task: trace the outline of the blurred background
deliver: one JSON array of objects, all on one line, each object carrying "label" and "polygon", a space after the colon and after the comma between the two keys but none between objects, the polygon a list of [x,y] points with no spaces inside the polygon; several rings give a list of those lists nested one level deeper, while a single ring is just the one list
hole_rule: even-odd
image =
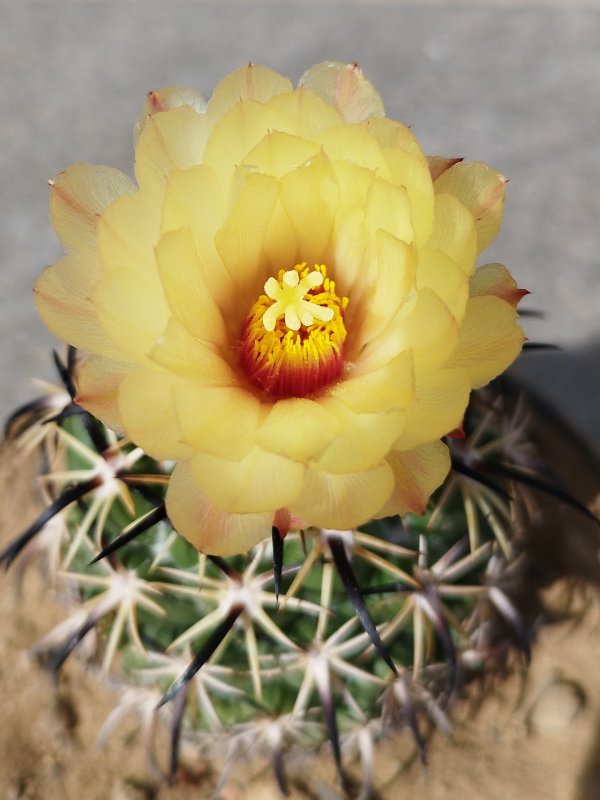
[{"label": "blurred background", "polygon": [[600,191],[600,9],[597,2],[480,0],[403,2],[391,0],[120,0],[114,1],[0,0],[0,317],[0,418],[32,395],[29,377],[52,377],[49,353],[54,343],[36,317],[30,288],[41,269],[62,255],[47,220],[48,180],[76,160],[109,164],[131,173],[133,158],[132,128],[148,90],[170,84],[194,85],[207,97],[220,77],[249,61],[264,63],[297,80],[307,67],[322,60],[356,61],[383,95],[389,115],[411,125],[426,152],[487,161],[510,178],[503,231],[484,259],[504,262],[530,294],[521,307],[545,312],[543,318],[526,318],[525,327],[530,340],[558,344],[562,351],[525,354],[513,372],[547,397],[600,449]]}]

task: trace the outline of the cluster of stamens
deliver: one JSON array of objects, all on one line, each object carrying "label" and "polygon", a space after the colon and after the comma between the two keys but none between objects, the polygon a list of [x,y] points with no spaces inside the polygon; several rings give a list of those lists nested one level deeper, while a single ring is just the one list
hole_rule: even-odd
[{"label": "cluster of stamens", "polygon": [[305,397],[313,395],[335,382],[343,369],[343,346],[346,336],[344,313],[349,299],[336,295],[335,282],[328,277],[326,265],[315,265],[311,271],[303,262],[290,270],[280,270],[277,279],[271,276],[264,285],[264,292],[252,307],[242,326],[241,363],[250,380],[273,397]]}]

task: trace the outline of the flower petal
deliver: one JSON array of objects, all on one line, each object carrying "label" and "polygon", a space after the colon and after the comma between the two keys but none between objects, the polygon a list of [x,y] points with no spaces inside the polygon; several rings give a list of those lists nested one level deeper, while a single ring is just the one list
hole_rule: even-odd
[{"label": "flower petal", "polygon": [[98,254],[104,270],[109,271],[113,269],[127,269],[138,270],[144,274],[157,272],[154,250],[159,235],[160,223],[160,207],[153,198],[146,194],[138,192],[134,194],[122,196],[109,206],[103,214],[98,225]]},{"label": "flower petal", "polygon": [[256,441],[258,429],[263,417],[263,411],[260,403],[254,395],[238,386],[215,387],[192,383],[181,383],[173,387],[174,404],[183,438],[194,449],[226,459],[237,460],[246,456]]},{"label": "flower petal", "polygon": [[474,219],[471,213],[451,194],[435,194],[434,228],[427,246],[432,249],[438,249],[447,254],[468,276],[474,269],[477,252],[477,233]]},{"label": "flower petal", "polygon": [[170,318],[165,330],[158,343],[150,353],[150,359],[171,371],[185,378],[194,380],[204,384],[209,384],[222,386],[231,385],[239,381],[239,377],[211,342],[192,336],[176,318]]},{"label": "flower petal", "polygon": [[443,172],[434,183],[436,194],[449,193],[456,197],[471,213],[475,220],[478,242],[478,252],[480,252],[494,240],[500,228],[504,203],[505,190],[507,179],[499,172],[480,162],[470,162],[460,161]]},{"label": "flower petal", "polygon": [[345,64],[337,62],[324,62],[312,67],[304,73],[299,82],[300,87],[304,86],[314,91],[330,105],[338,110],[345,122],[361,122],[373,116],[381,116],[385,114],[382,98],[372,85],[364,76],[358,64]]},{"label": "flower petal", "polygon": [[311,140],[315,133],[342,123],[342,119],[339,113],[312,90],[302,87],[295,91],[274,97],[271,102],[272,107],[288,116],[293,122],[293,130],[294,134],[307,140]]},{"label": "flower petal", "polygon": [[415,239],[418,246],[423,246],[430,236],[433,229],[434,201],[434,191],[426,158],[395,148],[388,148],[383,151],[390,168],[391,181],[405,187],[411,207],[411,218],[412,226],[415,232]]},{"label": "flower petal", "polygon": [[[163,289],[171,311],[184,326],[190,334],[200,339],[214,343],[223,343],[226,339],[225,324],[216,300],[221,296],[225,296],[228,289],[232,293],[232,281],[222,268],[221,283],[215,288],[216,276],[212,273],[213,286],[208,285],[210,272],[201,261],[196,248],[191,230],[187,227],[163,234],[156,248],[156,258]],[[220,289],[216,297],[211,288]]]},{"label": "flower petal", "polygon": [[269,131],[261,140],[244,158],[243,165],[259,170],[265,174],[280,177],[301,165],[319,153],[321,149],[320,145],[297,136],[277,131]]},{"label": "flower petal", "polygon": [[322,405],[338,418],[340,430],[320,455],[310,463],[315,470],[340,474],[346,474],[374,467],[385,457],[393,443],[399,436],[404,426],[406,416],[403,409],[391,409],[390,411],[370,414],[357,414],[339,400],[332,397],[322,399]]},{"label": "flower petal", "polygon": [[419,289],[430,288],[445,304],[450,310],[455,319],[459,322],[463,319],[469,294],[469,283],[468,278],[460,268],[446,253],[428,246],[419,253],[419,257],[416,284]]},{"label": "flower petal", "polygon": [[136,144],[150,117],[156,114],[181,106],[187,105],[192,107],[198,114],[203,114],[206,110],[206,103],[199,93],[194,89],[189,87],[169,86],[148,92],[145,105],[137,120],[134,130],[134,137]]},{"label": "flower petal", "polygon": [[307,468],[303,491],[289,506],[291,513],[305,520],[307,524],[333,529],[342,530],[360,525],[371,519],[386,502],[394,486],[394,475],[388,463],[382,463],[370,469],[355,473],[333,474]]},{"label": "flower petal", "polygon": [[137,190],[130,178],[118,170],[109,167],[77,163],[71,166],[51,182],[50,209],[50,216],[53,227],[66,251],[91,251],[95,245],[97,224],[102,213],[110,203],[125,194],[132,194]]},{"label": "flower petal", "polygon": [[109,337],[102,327],[96,310],[91,300],[91,296],[101,273],[97,259],[92,253],[67,255],[44,271],[37,281],[34,288],[34,297],[38,312],[44,323],[55,336],[76,346],[107,358],[116,358],[123,357],[123,352]]},{"label": "flower petal", "polygon": [[169,175],[174,171],[187,169],[201,162],[208,135],[208,127],[205,116],[198,113],[190,105],[184,105],[150,117],[138,140],[136,148],[135,173],[140,188],[158,197],[162,197]]},{"label": "flower petal", "polygon": [[164,371],[138,370],[127,373],[120,385],[118,400],[119,413],[124,429],[132,440],[154,458],[161,460],[187,458],[191,455],[191,450],[182,440],[182,435],[178,427],[173,398],[173,389],[178,380]]},{"label": "flower petal", "polygon": [[506,267],[501,264],[494,263],[484,265],[478,268],[473,275],[470,282],[470,296],[485,296],[492,295],[501,299],[515,307],[524,296],[528,294],[528,290],[518,288],[516,282]]},{"label": "flower petal", "polygon": [[251,100],[261,103],[265,103],[277,95],[290,92],[292,88],[291,82],[280,74],[266,67],[250,63],[229,75],[216,86],[207,106],[207,119],[213,124],[224,116],[235,104],[245,100]]},{"label": "flower petal", "polygon": [[103,328],[118,346],[131,360],[140,361],[149,353],[164,330],[169,315],[164,296],[157,281],[151,279],[147,276],[143,277],[136,270],[114,270],[103,276],[93,290],[92,300]]},{"label": "flower petal", "polygon": [[404,451],[393,450],[388,457],[387,461],[393,472],[395,483],[393,491],[387,503],[382,507],[377,516],[403,515],[410,512],[418,514],[424,513],[430,496],[443,482],[450,468],[450,459],[448,448],[442,442],[436,441],[413,449]]},{"label": "flower petal", "polygon": [[384,117],[370,117],[365,124],[370,133],[379,143],[382,148],[390,148],[399,149],[423,159],[423,153],[417,140],[410,128],[397,121]]},{"label": "flower petal", "polygon": [[194,480],[191,466],[186,462],[180,462],[176,466],[169,480],[166,502],[168,516],[175,529],[201,552],[211,555],[228,556],[245,552],[271,534],[274,515],[271,511],[253,514],[233,514],[225,512],[213,504],[202,492]]},{"label": "flower petal", "polygon": [[108,426],[116,431],[122,431],[123,427],[118,406],[118,392],[121,384],[127,373],[135,366],[131,364],[93,356],[88,356],[78,361],[76,374],[77,392],[76,402],[100,419]]},{"label": "flower petal", "polygon": [[412,353],[407,350],[400,353],[377,369],[369,370],[359,363],[352,371],[330,390],[331,395],[337,398],[356,413],[377,413],[399,408],[407,408],[414,396],[414,375]]},{"label": "flower petal", "polygon": [[241,461],[233,461],[206,453],[197,453],[191,460],[194,479],[204,493],[214,504],[233,513],[253,513],[271,511],[287,506],[293,502],[299,494],[303,486],[305,469],[303,465],[281,456],[266,452],[256,445]]},{"label": "flower petal", "polygon": [[406,424],[395,445],[396,449],[407,450],[440,438],[461,426],[471,390],[471,383],[468,372],[463,369],[439,369],[434,372],[426,372],[417,375],[414,400],[407,408]]},{"label": "flower petal", "polygon": [[446,366],[453,368],[459,367],[468,370],[473,389],[484,385],[503,371],[513,362],[521,350],[524,338],[522,330],[515,324],[516,312],[512,306],[495,296],[472,297],[467,304],[466,314],[460,329],[458,344]]},{"label": "flower petal", "polygon": [[285,456],[295,461],[305,461],[317,455],[323,448],[340,431],[340,424],[335,414],[331,413],[323,404],[306,398],[292,398],[275,402],[257,434],[257,443],[267,451]]}]

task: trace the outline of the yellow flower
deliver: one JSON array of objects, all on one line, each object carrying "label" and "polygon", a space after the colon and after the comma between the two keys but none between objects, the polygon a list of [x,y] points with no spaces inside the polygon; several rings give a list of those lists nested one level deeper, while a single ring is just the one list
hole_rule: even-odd
[{"label": "yellow flower", "polygon": [[249,65],[223,80],[206,105],[193,91],[173,88],[151,93],[137,126],[135,184],[119,170],[76,163],[52,182],[50,217],[68,255],[43,273],[35,288],[39,313],[52,332],[89,353],[78,371],[79,403],[157,458],[177,461],[167,492],[167,510],[176,529],[203,552],[226,555],[244,551],[269,534],[272,525],[348,529],[383,515],[421,511],[450,468],[447,449],[439,438],[460,427],[470,392],[503,371],[520,352],[523,337],[514,310],[521,293],[504,267],[492,264],[474,271],[477,255],[496,235],[501,218],[506,179],[485,164],[425,157],[409,128],[385,117],[381,99],[357,66],[327,63],[310,68],[295,91],[287,79],[267,68]]}]

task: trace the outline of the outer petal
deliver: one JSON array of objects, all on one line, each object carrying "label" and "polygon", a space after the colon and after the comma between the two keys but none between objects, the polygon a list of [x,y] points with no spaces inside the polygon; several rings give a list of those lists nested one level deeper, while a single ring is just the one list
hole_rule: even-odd
[{"label": "outer petal", "polygon": [[380,463],[402,431],[406,417],[403,409],[393,409],[389,411],[372,414],[357,414],[335,398],[325,398],[320,402],[338,418],[341,430],[320,455],[311,464],[316,470],[340,474],[345,474],[369,469]]},{"label": "outer petal", "polygon": [[118,394],[120,386],[127,373],[135,369],[135,365],[92,356],[88,356],[77,363],[77,402],[82,406],[104,422],[104,424],[117,431],[122,431],[123,427],[118,406]]},{"label": "outer petal", "polygon": [[432,249],[438,249],[447,254],[468,276],[474,269],[477,252],[477,233],[474,219],[470,212],[453,196],[449,194],[437,194],[435,198],[434,225],[433,233],[427,245]]},{"label": "outer petal", "polygon": [[281,94],[275,97],[270,101],[270,105],[293,120],[293,130],[296,135],[309,140],[319,131],[341,124],[342,120],[340,114],[313,91],[306,88],[300,88],[295,91],[285,94]]},{"label": "outer petal", "polygon": [[172,389],[177,380],[164,371],[137,370],[128,373],[120,384],[118,400],[119,414],[122,421],[124,430],[130,438],[150,455],[159,460],[189,458],[192,450],[182,442],[182,436],[177,424]]},{"label": "outer petal", "polygon": [[371,135],[375,137],[380,144],[382,148],[396,148],[412,154],[419,157],[423,157],[422,150],[410,128],[394,120],[384,117],[372,117],[365,124]]},{"label": "outer petal", "polygon": [[393,472],[395,483],[390,499],[375,516],[379,517],[409,513],[423,514],[425,510],[428,500],[433,491],[442,484],[450,468],[450,459],[448,448],[442,443],[437,441],[407,451],[393,450],[388,457],[387,461]]},{"label": "outer petal", "polygon": [[148,276],[142,277],[136,270],[113,270],[104,276],[94,288],[92,299],[102,326],[120,349],[135,361],[143,361],[165,329],[169,312],[159,283]]},{"label": "outer petal", "polygon": [[319,153],[321,149],[320,145],[297,136],[277,131],[271,131],[266,134],[256,146],[244,158],[243,165],[259,170],[265,174],[280,177],[306,162]]},{"label": "outer petal", "polygon": [[204,495],[194,480],[191,466],[186,462],[180,462],[176,466],[170,478],[166,500],[168,516],[176,530],[201,552],[212,555],[229,556],[244,552],[270,535],[274,515],[271,511],[253,514],[231,514],[221,510]]},{"label": "outer petal", "polygon": [[474,389],[484,385],[503,371],[513,362],[521,350],[524,338],[522,330],[515,324],[516,312],[509,304],[494,296],[473,297],[468,302],[465,318],[460,329],[458,345],[446,365],[452,368],[461,367],[468,371]]},{"label": "outer petal", "polygon": [[392,470],[386,462],[369,469],[355,473],[333,474],[308,468],[302,493],[290,506],[290,511],[311,525],[335,529],[347,529],[363,524],[373,517],[386,502],[394,486],[394,478]]},{"label": "outer petal", "polygon": [[50,216],[52,224],[62,244],[67,251],[91,251],[95,245],[97,224],[102,213],[109,204],[124,194],[132,194],[137,190],[130,178],[118,170],[108,167],[77,163],[71,166],[50,183],[51,190],[50,201]]},{"label": "outer petal", "polygon": [[182,383],[174,387],[173,400],[183,438],[194,450],[208,453],[224,459],[238,460],[246,456],[256,442],[257,433],[262,417],[261,404],[252,394],[238,386],[222,387],[209,386],[187,383]]},{"label": "outer petal", "polygon": [[91,300],[91,295],[100,276],[100,268],[96,258],[92,253],[69,254],[55,264],[47,268],[38,279],[34,288],[35,303],[41,318],[50,331],[59,338],[76,346],[107,358],[123,358],[123,352],[110,338],[101,326],[96,309]]},{"label": "outer petal", "polygon": [[156,265],[154,248],[158,239],[160,227],[160,207],[155,199],[146,194],[138,192],[133,195],[122,196],[109,206],[101,217],[98,226],[98,254],[104,270],[121,269],[139,270],[143,274],[156,274]]},{"label": "outer petal", "polygon": [[434,192],[426,158],[395,148],[386,148],[384,153],[391,172],[391,178],[393,182],[405,187],[411,206],[411,220],[415,233],[416,243],[421,248],[429,238],[433,229]]},{"label": "outer petal", "polygon": [[434,183],[436,194],[449,193],[458,198],[474,217],[477,229],[478,253],[491,243],[496,236],[500,227],[504,203],[505,189],[507,180],[501,173],[480,162],[466,162],[462,161],[455,164],[441,174]]},{"label": "outer petal", "polygon": [[251,100],[261,103],[265,103],[275,96],[292,91],[292,84],[287,78],[268,68],[260,65],[250,64],[235,71],[220,82],[215,88],[207,107],[207,118],[212,126],[219,120],[237,103],[244,100]]},{"label": "outer petal", "polygon": [[204,493],[214,504],[233,513],[253,513],[271,511],[290,505],[301,492],[304,480],[304,466],[281,456],[265,452],[256,445],[241,461],[233,461],[206,453],[195,454],[191,462],[194,479]]},{"label": "outer petal", "polygon": [[170,86],[148,92],[147,99],[144,108],[139,116],[134,129],[134,136],[136,144],[150,117],[156,114],[165,111],[181,106],[188,105],[202,115],[206,109],[206,103],[195,89],[187,87]]},{"label": "outer petal", "polygon": [[199,114],[188,104],[150,117],[138,141],[136,149],[135,174],[140,188],[161,198],[169,175],[176,170],[186,169],[201,162],[208,135],[208,127],[204,115]]},{"label": "outer petal", "polygon": [[346,124],[323,130],[311,137],[322,145],[326,154],[331,160],[346,161],[377,173],[382,179],[390,180],[391,172],[383,152],[378,142],[369,132],[368,128],[364,125],[355,124],[355,125]]},{"label": "outer petal", "polygon": [[493,295],[516,307],[520,300],[529,293],[528,290],[518,288],[517,284],[506,267],[500,264],[489,264],[478,267],[470,281],[470,296],[484,296]]},{"label": "outer petal", "polygon": [[299,86],[304,86],[314,91],[328,103],[338,110],[345,122],[361,122],[373,116],[384,116],[383,102],[379,94],[365,77],[357,64],[344,64],[337,62],[324,62],[312,67],[304,73],[299,82]]},{"label": "outer petal", "polygon": [[439,250],[428,247],[419,253],[419,259],[416,282],[418,289],[430,288],[449,308],[455,319],[459,322],[463,319],[469,294],[469,285],[468,278],[456,263],[445,253]]},{"label": "outer petal", "polygon": [[439,438],[460,427],[468,402],[471,384],[468,372],[463,369],[439,369],[432,372],[426,372],[418,377],[416,383],[416,394],[413,401],[408,407],[405,427],[395,444],[395,449],[408,450]]},{"label": "outer petal", "polygon": [[439,156],[431,156],[427,158],[431,179],[435,182],[444,172],[463,160],[461,157],[450,158]]},{"label": "outer petal", "polygon": [[341,426],[338,418],[321,403],[305,398],[291,398],[274,403],[257,436],[257,443],[264,449],[287,457],[293,460],[304,462],[318,454],[339,432]]}]

